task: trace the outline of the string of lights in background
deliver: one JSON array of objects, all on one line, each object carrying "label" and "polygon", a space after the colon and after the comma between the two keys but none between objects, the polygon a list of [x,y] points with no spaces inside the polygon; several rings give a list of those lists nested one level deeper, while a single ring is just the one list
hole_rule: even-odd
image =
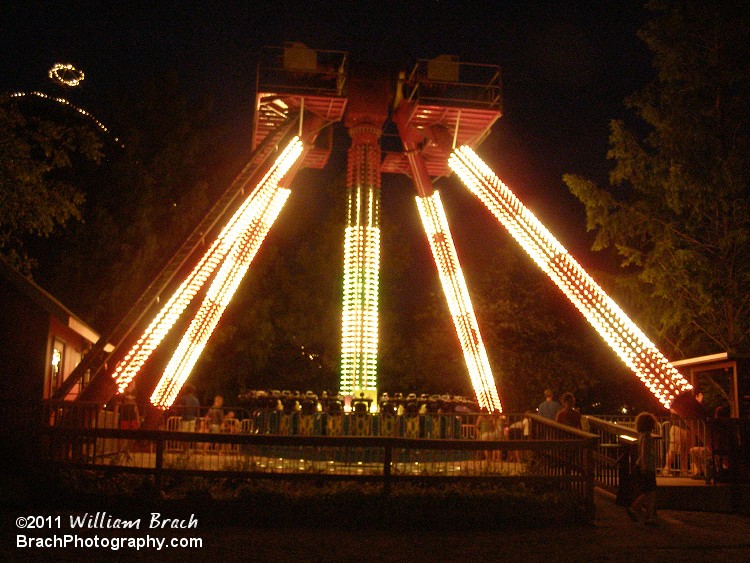
[{"label": "string of lights in background", "polygon": [[279,177],[275,182],[268,182],[267,188],[257,199],[263,210],[256,221],[235,240],[230,251],[213,280],[199,309],[189,326],[168,364],[151,397],[152,404],[161,408],[170,408],[190,374],[210,337],[244,277],[268,232],[277,218],[291,191],[278,186]]},{"label": "string of lights in background", "polygon": [[44,100],[51,101],[70,108],[91,121],[98,128],[103,132],[110,136],[120,147],[124,147],[119,138],[113,135],[109,129],[91,113],[84,109],[76,105],[64,98],[51,96],[39,91],[32,91],[28,92],[15,92],[8,95],[9,98],[13,98],[36,97]]},{"label": "string of lights in background", "polygon": [[252,230],[261,218],[266,209],[268,200],[275,191],[279,182],[299,158],[302,152],[302,142],[296,136],[280,154],[272,166],[228,222],[203,256],[197,265],[167,301],[139,339],[117,365],[112,375],[115,379],[119,392],[124,391],[168,333],[201,288],[226,257],[235,242],[242,234]]},{"label": "string of lights in background", "polygon": [[438,191],[434,191],[431,196],[423,197],[417,196],[416,200],[426,235],[429,241],[442,286],[463,352],[469,374],[480,408],[486,408],[490,412],[502,412],[502,407],[485,348],[481,336],[467,286],[458,259],[445,212]]},{"label": "string of lights in background", "polygon": [[339,392],[345,396],[361,392],[377,395],[378,313],[380,248],[379,207],[380,184],[379,179],[380,150],[377,144],[355,144],[350,148],[348,176],[348,223],[345,231],[343,279],[341,369]]},{"label": "string of lights in background", "polygon": [[692,389],[690,383],[676,370],[647,337],[587,273],[533,214],[474,152],[469,146],[463,146],[453,152],[449,158],[449,165],[462,181],[486,206],[539,266],[564,293],[621,359],[636,375],[659,401],[667,408],[679,393]]}]

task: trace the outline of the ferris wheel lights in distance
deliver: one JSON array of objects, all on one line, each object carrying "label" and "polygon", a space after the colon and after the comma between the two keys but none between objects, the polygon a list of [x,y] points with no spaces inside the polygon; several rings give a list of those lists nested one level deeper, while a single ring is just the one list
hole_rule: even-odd
[{"label": "ferris wheel lights in distance", "polygon": [[49,78],[60,85],[68,87],[75,87],[79,86],[86,76],[83,71],[74,67],[72,64],[66,63],[55,63],[48,73]]}]

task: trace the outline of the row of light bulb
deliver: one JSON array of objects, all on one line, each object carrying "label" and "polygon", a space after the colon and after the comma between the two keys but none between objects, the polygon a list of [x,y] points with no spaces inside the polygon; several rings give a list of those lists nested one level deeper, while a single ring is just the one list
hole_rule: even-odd
[{"label": "row of light bulb", "polygon": [[81,115],[92,121],[101,131],[109,135],[112,135],[111,138],[122,147],[124,147],[118,137],[114,136],[108,128],[92,114],[86,110],[61,97],[53,97],[39,91],[32,91],[28,92],[16,92],[9,94],[9,98],[21,98],[31,96],[50,101],[69,107]]},{"label": "row of light bulb", "polygon": [[449,158],[449,164],[463,182],[488,208],[539,266],[565,294],[616,353],[663,405],[668,408],[676,395],[692,388],[688,381],[675,369],[654,345],[632,321],[573,258],[535,216],[469,147],[464,146],[454,151]]},{"label": "row of light bulb", "polygon": [[346,396],[360,390],[376,390],[377,384],[379,265],[380,255],[380,228],[370,226],[350,226],[345,229],[344,268],[344,291],[342,307],[342,340],[340,392]]},{"label": "row of light bulb", "polygon": [[268,232],[277,218],[291,191],[278,186],[279,177],[265,185],[263,193],[256,199],[263,210],[250,227],[237,237],[210,286],[199,309],[177,347],[151,397],[151,403],[158,407],[168,408],[172,405],[203,351],[209,339],[243,279]]},{"label": "row of light bulb", "polygon": [[79,86],[86,76],[83,71],[76,68],[71,64],[67,63],[55,63],[51,68],[48,73],[49,78],[63,85],[70,87],[74,87]]},{"label": "row of light bulb", "polygon": [[112,375],[116,382],[119,392],[124,391],[171,329],[195,296],[224,260],[233,243],[243,233],[251,229],[263,212],[267,196],[275,191],[278,181],[284,176],[299,157],[302,151],[302,143],[296,136],[281,153],[272,166],[224,227],[195,267],[165,303],[141,336],[116,367]]},{"label": "row of light bulb", "polygon": [[489,412],[502,412],[502,407],[485,348],[481,336],[469,293],[454,245],[446,215],[438,191],[434,191],[430,196],[416,198],[417,205],[439,274],[442,286],[463,352],[470,377],[480,407],[487,408]]},{"label": "row of light bulb", "polygon": [[380,232],[379,223],[379,175],[377,166],[380,160],[379,148],[375,145],[355,143],[349,148],[347,177],[348,195],[347,226],[345,230],[343,278],[341,362],[339,392],[345,395],[352,395],[359,391],[377,391],[379,307]]}]

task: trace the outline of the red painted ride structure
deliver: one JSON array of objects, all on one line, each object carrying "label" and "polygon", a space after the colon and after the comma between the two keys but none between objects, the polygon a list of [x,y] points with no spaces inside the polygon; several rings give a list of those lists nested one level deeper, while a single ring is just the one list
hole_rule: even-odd
[{"label": "red painted ride structure", "polygon": [[[680,393],[692,387],[511,191],[474,152],[501,115],[500,74],[497,66],[461,63],[453,55],[418,61],[411,71],[396,76],[366,65],[351,67],[346,52],[313,50],[295,42],[280,48],[265,48],[259,58],[253,137],[253,153],[249,163],[164,267],[115,329],[100,340],[62,386],[55,397],[104,402],[125,389],[143,372],[150,370],[161,376],[150,399],[155,407],[166,408],[172,405],[284,204],[293,191],[294,176],[301,167],[325,168],[332,150],[332,124],[343,121],[351,138],[347,168],[348,203],[344,247],[340,394],[377,400],[378,300],[380,251],[379,204],[382,173],[406,174],[414,181],[416,200],[479,406],[490,411],[502,412],[501,402],[438,191],[434,187],[435,179],[455,173],[485,205],[665,407]],[[202,299],[166,369],[150,358],[170,330],[180,325],[180,319],[196,296]],[[396,125],[403,149],[382,153],[380,144],[382,130],[389,120]]]}]

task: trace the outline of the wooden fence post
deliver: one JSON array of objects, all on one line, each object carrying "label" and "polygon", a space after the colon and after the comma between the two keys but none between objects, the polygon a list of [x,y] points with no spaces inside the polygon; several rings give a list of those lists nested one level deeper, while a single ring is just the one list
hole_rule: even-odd
[{"label": "wooden fence post", "polygon": [[583,471],[585,478],[584,488],[585,492],[585,497],[587,509],[587,517],[590,523],[594,520],[595,514],[594,489],[593,458],[592,452],[593,446],[590,444],[585,444],[583,451]]},{"label": "wooden fence post", "polygon": [[157,491],[161,492],[162,488],[162,484],[163,472],[162,474],[164,459],[164,453],[165,441],[160,437],[155,440],[156,449],[155,466],[155,484]]},{"label": "wooden fence post", "polygon": [[392,452],[392,448],[390,445],[386,445],[384,453],[384,464],[383,473],[384,483],[384,487],[383,491],[385,496],[388,496],[390,494],[391,486]]}]

